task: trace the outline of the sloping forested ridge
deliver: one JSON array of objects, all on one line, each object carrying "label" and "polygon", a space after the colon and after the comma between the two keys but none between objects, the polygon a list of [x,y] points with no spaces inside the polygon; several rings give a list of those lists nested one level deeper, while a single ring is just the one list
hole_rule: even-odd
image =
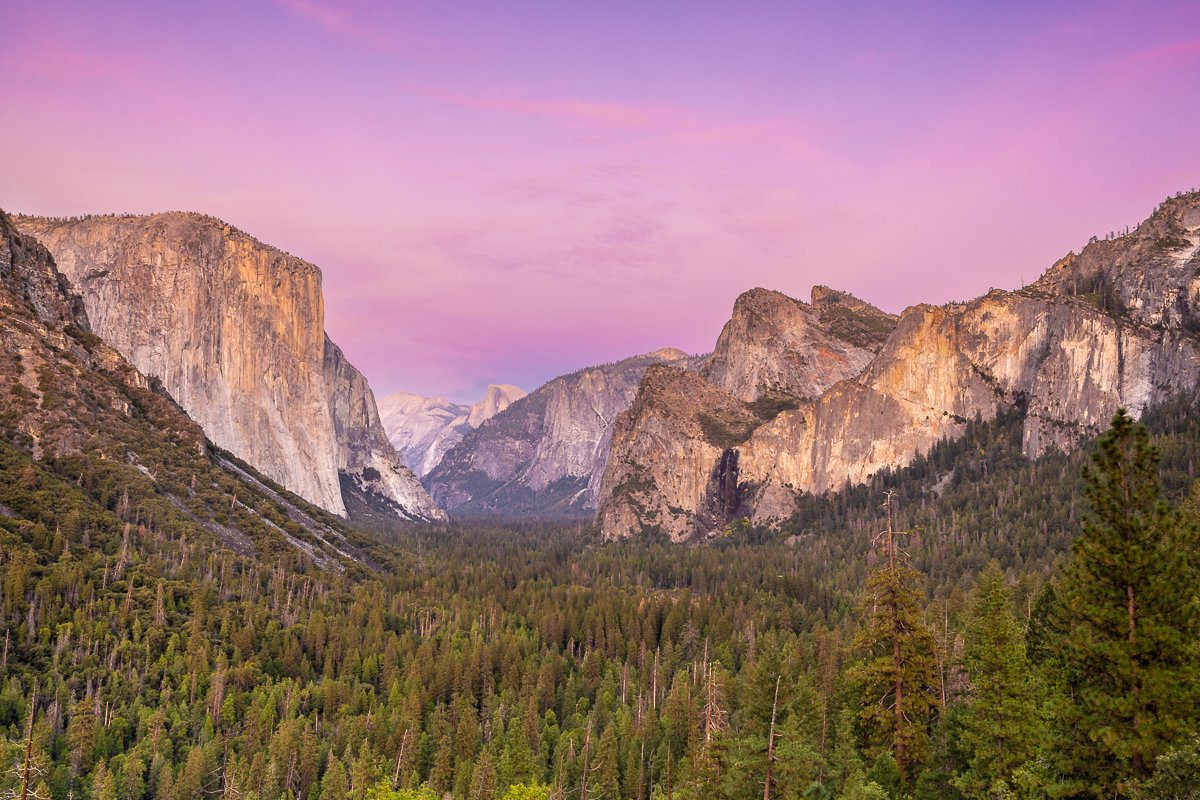
[{"label": "sloping forested ridge", "polygon": [[[1171,720],[1134,766],[1113,723],[1084,717],[1071,698],[1092,692],[1071,659],[1089,642],[1073,640],[1048,579],[1080,531],[1087,504],[1079,477],[1086,455],[1052,455],[1032,464],[1020,456],[1019,417],[974,423],[964,440],[940,445],[913,466],[824,498],[811,498],[782,535],[744,527],[707,546],[686,548],[651,542],[598,546],[590,528],[544,525],[377,531],[390,569],[340,573],[282,551],[240,555],[201,529],[184,536],[166,526],[136,525],[156,499],[111,476],[103,486],[7,447],[0,454],[0,623],[4,630],[0,716],[1,791],[55,798],[516,797],[628,798],[773,797],[1118,797],[1161,782],[1195,767],[1194,723],[1182,698],[1162,713]],[[1169,497],[1185,506],[1200,425],[1194,405],[1183,401],[1150,415]],[[889,602],[915,650],[904,668],[906,728],[888,728],[888,672]],[[888,573],[883,500],[891,489],[894,509],[903,573]],[[987,742],[1009,743],[997,756]],[[1084,746],[1096,729],[1096,753]],[[1156,773],[1154,756],[1170,751]]]}]

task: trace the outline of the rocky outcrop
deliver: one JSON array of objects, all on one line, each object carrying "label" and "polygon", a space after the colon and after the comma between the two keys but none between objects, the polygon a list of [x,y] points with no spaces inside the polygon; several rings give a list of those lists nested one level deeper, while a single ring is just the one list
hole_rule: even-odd
[{"label": "rocky outcrop", "polygon": [[337,461],[344,496],[351,491],[363,505],[413,521],[445,520],[445,512],[436,506],[410,469],[401,462],[382,425],[373,394],[364,376],[346,360],[340,348],[326,336],[325,341],[324,372],[337,449]]},{"label": "rocky outcrop", "polygon": [[[691,371],[665,366],[653,366],[647,370],[631,408],[619,416],[612,435],[611,452],[598,489],[600,501],[596,519],[603,531],[658,532],[680,541],[692,537],[697,528],[697,515],[704,506],[710,483],[724,455],[732,452],[762,421],[740,400]],[[718,484],[725,477],[717,473]]]},{"label": "rocky outcrop", "polygon": [[[374,434],[356,427],[366,416],[348,417],[339,434],[332,411],[339,398],[370,391],[365,387],[331,385],[327,379],[321,274],[316,266],[266,245],[216,219],[188,212],[143,216],[104,216],[67,219],[17,218],[18,228],[44,242],[83,301],[95,331],[145,374],[156,377],[213,442],[241,458],[273,480],[315,504],[340,515],[346,514],[338,466],[356,460],[345,455]],[[414,477],[398,473],[385,491],[397,491],[392,500],[401,505],[423,494]],[[360,460],[371,463],[374,457],[364,452]]]},{"label": "rocky outcrop", "polygon": [[813,291],[812,305],[773,291],[759,288],[746,292],[736,300],[730,321],[724,327],[703,374],[713,384],[747,403],[766,395],[783,395],[805,399],[815,398],[838,381],[858,373],[868,364],[896,323],[896,318],[844,293],[817,286]]},{"label": "rocky outcrop", "polygon": [[404,462],[419,476],[427,475],[451,448],[468,432],[502,411],[525,394],[520,388],[510,385],[489,385],[483,399],[472,405],[456,404],[442,398],[430,398],[406,392],[398,392],[379,400],[379,413],[390,440]]},{"label": "rocky outcrop", "polygon": [[652,365],[664,363],[692,364],[690,357],[682,351],[668,348],[610,364],[588,368],[554,379],[518,401],[464,436],[425,478],[425,484],[436,501],[453,514],[496,515],[583,515],[593,506],[611,442],[612,427],[618,415],[632,403],[643,373]]},{"label": "rocky outcrop", "polygon": [[646,373],[632,409],[617,420],[612,449],[598,488],[598,521],[604,532],[654,530],[676,540],[700,538],[748,511],[749,491],[740,485],[740,451],[753,432],[780,414],[822,394],[831,386],[862,371],[896,324],[896,318],[844,293],[817,286],[809,304],[772,290],[754,289],[737,298],[730,321],[724,327],[712,355],[696,373],[658,368]]},{"label": "rocky outcrop", "polygon": [[[818,397],[781,411],[730,445],[738,457],[679,442],[679,433],[663,430],[662,418],[686,418],[696,412],[677,398],[652,402],[658,390],[642,385],[649,397],[619,422],[597,515],[607,537],[619,537],[657,526],[674,539],[701,537],[717,532],[737,515],[767,524],[790,516],[798,491],[821,492],[865,480],[883,468],[903,466],[943,437],[957,437],[971,417],[992,418],[999,410],[1017,407],[1025,412],[1024,451],[1033,458],[1052,448],[1066,449],[1099,432],[1119,406],[1136,414],[1181,392],[1195,391],[1200,367],[1200,194],[1171,199],[1133,233],[1115,240],[1094,243],[1056,263],[1036,284],[1017,292],[994,291],[967,304],[910,307],[864,370],[831,385]],[[767,353],[746,367],[733,358],[723,372],[708,372],[709,381],[740,373],[735,388],[770,387],[780,373],[754,365],[788,363]],[[628,490],[628,476],[637,476],[634,486],[653,486],[661,495],[652,499]],[[684,451],[701,454],[689,460]]]}]

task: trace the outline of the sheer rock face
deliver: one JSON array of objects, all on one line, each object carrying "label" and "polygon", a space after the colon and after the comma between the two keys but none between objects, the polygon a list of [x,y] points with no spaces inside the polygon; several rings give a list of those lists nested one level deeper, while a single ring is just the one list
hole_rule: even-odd
[{"label": "sheer rock face", "polygon": [[593,507],[616,416],[633,402],[641,376],[650,365],[665,362],[690,363],[686,352],[669,348],[606,365],[588,368],[554,379],[518,401],[464,436],[425,478],[425,484],[437,502],[453,513],[484,515],[529,514],[581,514]]},{"label": "sheer rock face", "polygon": [[[1033,458],[1052,448],[1067,449],[1100,432],[1119,406],[1137,414],[1177,393],[1196,390],[1200,368],[1200,194],[1170,200],[1132,234],[1112,241],[1096,242],[1056,263],[1039,282],[1019,292],[994,291],[969,303],[909,308],[864,370],[830,385],[815,399],[781,411],[732,444],[738,458],[703,445],[685,422],[700,413],[691,397],[716,404],[697,384],[685,392],[666,393],[648,377],[632,410],[618,424],[597,517],[607,537],[621,537],[656,526],[676,540],[711,535],[743,515],[765,525],[790,516],[799,491],[821,492],[865,480],[880,469],[905,465],[941,438],[960,436],[966,421],[978,415],[987,420],[1005,407],[1025,407],[1024,450]],[[710,382],[732,375],[774,375],[754,365],[788,363],[746,345],[740,352],[753,354],[751,367],[732,362],[722,371],[707,371]],[[752,378],[733,382],[740,400],[753,395],[745,387],[773,382]],[[799,319],[784,306],[780,317]]]},{"label": "sheer rock face", "polygon": [[347,361],[339,347],[326,336],[324,364],[325,378],[329,393],[329,409],[333,421],[339,470],[344,488],[347,481],[368,505],[385,510],[389,509],[397,516],[415,521],[445,520],[445,512],[436,506],[411,470],[401,462],[382,425],[373,394],[364,376]]},{"label": "sheer rock face", "polygon": [[665,366],[654,366],[647,370],[631,408],[620,415],[614,428],[609,459],[600,481],[597,520],[603,532],[657,530],[679,541],[697,536],[697,514],[703,507],[712,474],[727,451],[726,442],[706,434],[716,420],[728,423],[728,428],[748,428],[760,422],[740,400],[691,371]]},{"label": "sheer rock face", "polygon": [[[347,560],[369,563],[329,515],[277,489],[213,449],[200,427],[157,385],[93,332],[82,300],[57,268],[49,251],[32,237],[19,233],[9,217],[0,209],[0,386],[0,440],[35,459],[83,457],[83,463],[109,462],[115,478],[124,469],[126,482],[134,470],[143,486],[153,486],[154,502],[168,504],[167,519],[156,516],[164,509],[159,505],[150,526],[190,522],[235,551],[250,556],[264,540],[298,549],[319,567],[341,572]],[[219,503],[220,513],[212,507],[213,490],[232,504]],[[100,500],[100,492],[84,491],[82,499]],[[217,474],[234,484],[213,482]]]},{"label": "sheer rock face", "polygon": [[384,427],[392,443],[404,462],[418,475],[423,477],[431,471],[451,448],[468,432],[502,411],[525,394],[520,388],[510,385],[489,385],[483,399],[472,405],[456,404],[442,398],[430,398],[406,392],[398,392],[379,400],[379,410]]},{"label": "sheer rock face", "polygon": [[354,391],[326,383],[321,272],[313,265],[265,245],[216,219],[185,212],[144,216],[113,216],[72,219],[16,218],[18,228],[44,242],[75,289],[81,294],[94,330],[143,373],[156,377],[215,444],[237,455],[269,477],[318,506],[343,516],[346,512],[338,479],[342,448],[371,435],[344,425],[339,442],[331,409],[337,395]]}]

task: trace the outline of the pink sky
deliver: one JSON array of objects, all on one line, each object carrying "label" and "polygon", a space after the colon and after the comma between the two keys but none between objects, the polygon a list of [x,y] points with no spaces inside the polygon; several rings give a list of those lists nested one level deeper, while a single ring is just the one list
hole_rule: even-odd
[{"label": "pink sky", "polygon": [[0,208],[46,214],[184,209],[208,212],[323,267],[328,330],[382,395],[400,389],[473,401],[490,381],[533,387],[558,373],[670,345],[696,352],[710,349],[738,293],[758,285],[805,297],[814,282],[842,287],[895,312],[916,301],[943,302],[1032,281],[1049,263],[1093,236],[1140,222],[1166,195],[1200,185],[1200,7],[1193,3],[960,4],[637,3],[388,3],[369,0],[272,0],[199,4],[0,1],[6,43],[0,50]]}]

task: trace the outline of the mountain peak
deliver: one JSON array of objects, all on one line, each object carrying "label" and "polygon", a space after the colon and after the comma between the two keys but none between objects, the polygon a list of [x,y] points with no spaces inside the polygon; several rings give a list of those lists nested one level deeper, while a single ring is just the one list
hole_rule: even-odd
[{"label": "mountain peak", "polygon": [[189,212],[168,212],[154,215],[116,215],[63,218],[19,217],[15,227],[39,240],[54,257],[60,271],[80,293],[93,330],[144,374],[155,377],[213,441],[296,494],[337,515],[347,515],[345,477],[356,481],[361,499],[379,498],[394,517],[431,519],[441,517],[414,477],[399,462],[379,422],[376,404],[368,383],[324,334],[324,304],[318,267],[262,243],[216,218]]},{"label": "mountain peak", "polygon": [[667,346],[647,353],[642,357],[656,359],[662,361],[678,361],[690,358],[689,354],[678,348]]},{"label": "mountain peak", "polygon": [[766,395],[784,394],[794,397],[814,397],[834,383],[859,373],[896,325],[896,318],[846,293],[819,286],[814,288],[812,305],[777,291],[757,287],[741,294],[735,302],[731,318],[723,329],[703,374],[717,386],[748,403]]},{"label": "mountain peak", "polygon": [[498,385],[492,384],[487,387],[483,399],[471,406],[467,419],[467,424],[472,428],[477,428],[486,421],[502,411],[510,405],[526,395],[525,391],[516,386],[505,384]]}]

